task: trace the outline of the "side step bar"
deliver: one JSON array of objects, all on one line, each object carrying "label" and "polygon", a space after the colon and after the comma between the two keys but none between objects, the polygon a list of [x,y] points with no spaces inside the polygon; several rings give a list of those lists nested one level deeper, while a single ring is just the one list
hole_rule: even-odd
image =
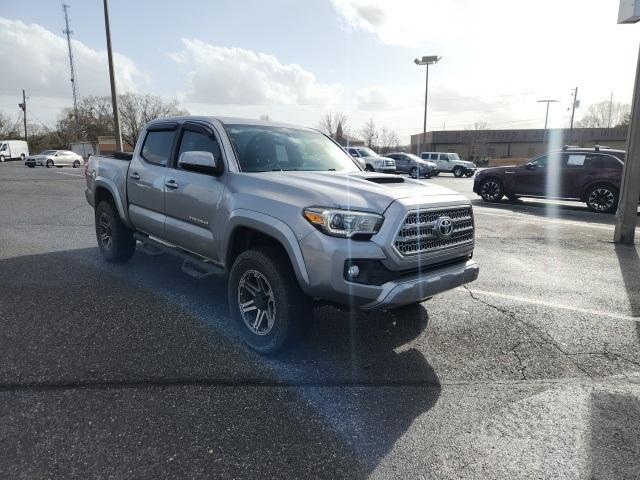
[{"label": "side step bar", "polygon": [[154,256],[166,253],[176,256],[182,259],[183,263],[181,268],[184,273],[194,278],[199,279],[205,278],[212,275],[221,276],[226,276],[225,270],[219,266],[201,259],[191,253],[178,248],[153,239],[136,231],[133,235],[136,240],[141,242],[142,246],[141,250],[146,254]]}]

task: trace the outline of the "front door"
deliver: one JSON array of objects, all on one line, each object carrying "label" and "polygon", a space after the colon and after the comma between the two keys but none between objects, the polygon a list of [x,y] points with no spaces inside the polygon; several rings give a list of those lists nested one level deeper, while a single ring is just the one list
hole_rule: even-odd
[{"label": "front door", "polygon": [[161,238],[165,238],[164,226],[165,222],[165,179],[167,166],[173,150],[177,127],[176,122],[147,130],[143,145],[138,155],[134,155],[128,170],[127,187],[127,193],[129,204],[129,213],[131,221],[136,228],[148,234]]},{"label": "front door", "polygon": [[513,193],[518,194],[540,196],[544,196],[546,189],[548,156],[545,154],[521,166],[514,169],[514,174]]},{"label": "front door", "polygon": [[165,202],[166,215],[165,230],[167,240],[188,250],[213,260],[220,260],[216,247],[216,237],[220,232],[215,229],[218,212],[217,208],[224,190],[220,177],[212,174],[183,170],[178,163],[181,154],[188,151],[204,151],[212,153],[218,165],[224,165],[219,140],[214,131],[199,124],[186,123],[182,129],[176,154],[171,163],[171,167],[167,170]]}]

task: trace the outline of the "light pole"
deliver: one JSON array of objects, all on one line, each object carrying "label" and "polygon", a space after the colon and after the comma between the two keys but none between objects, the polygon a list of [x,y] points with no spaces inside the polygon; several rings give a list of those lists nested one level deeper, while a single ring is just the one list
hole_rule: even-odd
[{"label": "light pole", "polygon": [[420,59],[414,59],[414,63],[419,66],[426,65],[425,92],[424,118],[423,125],[423,131],[421,139],[418,143],[418,150],[417,155],[420,155],[420,151],[426,137],[427,108],[428,88],[428,82],[429,66],[438,62],[442,57],[436,55],[432,56],[424,56]]},{"label": "light pole", "polygon": [[[631,116],[631,121],[629,126],[626,155],[626,160],[623,168],[622,185],[618,207],[616,214],[616,223],[614,235],[614,242],[619,243],[633,245],[637,220],[638,199],[640,195],[640,73],[640,53],[639,51],[632,105]],[[618,23],[636,23],[640,21],[640,2],[629,0],[621,0],[619,14]]]},{"label": "light pole", "polygon": [[546,103],[546,111],[544,128],[543,145],[546,141],[547,133],[548,118],[549,108],[549,104],[558,102],[558,100],[550,99],[544,99],[542,100],[537,100],[538,103]]}]

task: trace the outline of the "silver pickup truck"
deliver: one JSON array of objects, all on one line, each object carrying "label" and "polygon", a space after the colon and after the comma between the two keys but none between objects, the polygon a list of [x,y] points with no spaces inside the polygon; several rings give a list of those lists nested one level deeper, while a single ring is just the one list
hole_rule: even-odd
[{"label": "silver pickup truck", "polygon": [[474,219],[469,199],[437,185],[428,185],[400,176],[363,171],[336,142],[316,130],[271,122],[231,118],[205,117],[180,117],[153,121],[144,127],[132,155],[92,156],[88,163],[86,198],[95,209],[95,224],[99,249],[108,262],[124,262],[131,258],[137,246],[148,254],[169,253],[183,258],[183,271],[197,278],[214,274],[227,275],[229,307],[248,345],[262,354],[276,353],[292,342],[312,316],[314,303],[327,303],[341,307],[366,310],[414,305],[440,293],[477,279],[478,266],[472,259],[474,243]]}]

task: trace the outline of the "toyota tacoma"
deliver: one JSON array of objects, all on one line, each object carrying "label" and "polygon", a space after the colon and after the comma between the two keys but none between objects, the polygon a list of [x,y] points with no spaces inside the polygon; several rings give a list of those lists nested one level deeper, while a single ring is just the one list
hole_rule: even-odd
[{"label": "toyota tacoma", "polygon": [[219,274],[227,277],[229,309],[249,347],[263,354],[274,354],[292,342],[312,315],[314,304],[325,303],[351,309],[386,309],[417,304],[437,294],[475,280],[479,270],[472,258],[474,243],[474,218],[469,200],[451,190],[393,175],[363,171],[335,141],[316,130],[271,122],[230,118],[188,116],[153,121],[145,126],[132,153],[89,157],[86,197],[95,210],[95,227],[99,249],[108,262],[124,262],[131,258],[137,246],[148,254],[170,253],[183,259],[182,271],[198,278]]}]

